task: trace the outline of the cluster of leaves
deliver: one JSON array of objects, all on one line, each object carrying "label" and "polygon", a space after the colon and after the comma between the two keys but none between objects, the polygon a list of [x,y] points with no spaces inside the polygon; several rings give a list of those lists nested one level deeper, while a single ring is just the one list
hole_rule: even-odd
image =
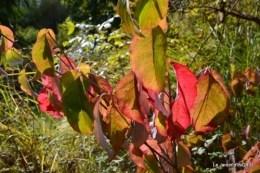
[{"label": "cluster of leaves", "polygon": [[[19,80],[21,87],[27,94],[37,97],[41,110],[48,113],[57,118],[65,116],[73,129],[82,134],[94,133],[98,141],[107,152],[110,160],[115,158],[122,147],[128,150],[132,161],[138,166],[137,171],[142,172],[146,170],[157,172],[161,170],[165,172],[178,172],[182,169],[188,171],[192,171],[191,154],[186,144],[179,139],[189,127],[193,128],[192,132],[196,137],[212,131],[226,120],[229,114],[230,98],[229,94],[220,75],[215,71],[208,68],[202,69],[199,74],[195,75],[185,66],[176,62],[171,62],[166,55],[167,47],[167,39],[164,32],[167,28],[166,18],[168,1],[153,1],[141,0],[136,3],[135,11],[131,11],[128,0],[119,0],[117,10],[123,22],[123,27],[134,36],[130,46],[130,61],[131,71],[118,81],[114,91],[106,79],[91,72],[90,66],[85,63],[76,63],[62,50],[56,48],[56,41],[54,33],[49,29],[44,29],[40,31],[32,51],[32,60],[20,73]],[[2,40],[1,51],[9,64],[21,60],[20,56],[12,56],[18,53],[12,48],[13,36],[8,28],[1,26]],[[44,87],[38,95],[31,89],[29,82],[40,79]],[[176,90],[174,95],[171,86],[172,82],[169,77],[171,75],[170,68],[174,69],[176,77]],[[30,66],[36,66],[36,72],[32,79],[28,81],[26,67]],[[247,161],[257,165],[244,171],[251,171],[257,169],[258,160],[251,162],[248,156]],[[224,150],[228,151],[225,141],[233,136],[224,136],[223,141]],[[253,157],[257,158],[259,149],[256,144]],[[192,141],[192,134],[188,140],[196,144],[201,137]],[[2,68],[1,74],[8,75]],[[175,100],[171,97],[176,94]]]}]

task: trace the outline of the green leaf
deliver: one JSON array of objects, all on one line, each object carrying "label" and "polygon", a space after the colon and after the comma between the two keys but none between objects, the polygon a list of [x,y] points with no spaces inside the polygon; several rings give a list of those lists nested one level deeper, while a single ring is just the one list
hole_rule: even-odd
[{"label": "green leaf", "polygon": [[140,36],[143,36],[141,32],[134,23],[131,15],[129,4],[129,0],[119,0],[117,4],[117,12],[120,16],[122,21],[122,25],[125,30],[129,32],[133,35],[137,35],[136,34]]},{"label": "green leaf", "polygon": [[136,4],[135,16],[137,17],[139,24],[141,30],[151,29],[156,27],[159,23],[159,22],[165,18],[167,13],[168,7],[168,0],[138,0]]},{"label": "green leaf", "polygon": [[[67,117],[68,121],[74,130],[84,135],[89,134],[93,131],[94,125],[94,119],[92,114],[92,110],[90,106],[90,104],[85,94],[84,84],[86,86],[86,82],[78,76],[73,80],[74,76],[72,77],[71,77],[73,73],[69,71],[69,72],[65,73],[68,75],[63,75],[61,80],[62,88],[67,88],[64,92],[62,97],[63,103],[62,103],[64,111],[64,115]],[[72,81],[69,85],[68,80],[72,80]]]},{"label": "green leaf", "polygon": [[75,28],[75,25],[71,22],[66,22],[65,24],[67,25],[68,29],[69,29],[67,34],[70,35],[74,32]]},{"label": "green leaf", "polygon": [[48,32],[50,30],[43,29],[39,32],[37,40],[32,50],[32,57],[33,61],[36,65],[37,69],[42,73],[49,76],[54,76],[55,74],[54,64],[52,54],[52,50],[55,44],[53,38],[52,34]]},{"label": "green leaf", "polygon": [[157,93],[164,91],[166,78],[167,62],[166,54],[167,42],[166,38],[163,31],[160,27],[153,28],[155,29],[144,31],[143,33],[146,37],[141,37],[135,36],[130,46],[131,56],[131,66],[138,80],[142,83],[144,87],[149,89]]},{"label": "green leaf", "polygon": [[[213,130],[219,125],[225,121],[229,113],[229,107],[230,103],[226,88],[223,88],[224,84],[220,82],[222,81],[222,80],[218,74],[217,76],[215,71],[214,73],[214,77],[211,73],[210,70],[207,69],[203,75],[199,78],[197,84],[196,84],[198,92],[197,91],[197,96],[194,102],[193,107],[190,112],[192,119],[192,123],[194,127],[195,131],[203,134],[207,132],[209,132]],[[215,77],[219,77],[217,79],[213,78]]]},{"label": "green leaf", "polygon": [[21,56],[20,51],[14,48],[7,50],[6,55],[6,59],[10,67],[14,67],[18,65],[23,63],[23,58]]},{"label": "green leaf", "polygon": [[7,27],[2,25],[0,25],[0,31],[3,36],[1,36],[0,41],[0,52],[2,52],[6,51],[12,47],[13,46],[14,38],[13,32]]}]

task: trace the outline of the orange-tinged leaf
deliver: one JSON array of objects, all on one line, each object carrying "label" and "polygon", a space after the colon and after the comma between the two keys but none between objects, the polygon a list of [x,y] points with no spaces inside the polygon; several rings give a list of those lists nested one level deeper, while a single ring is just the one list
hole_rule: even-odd
[{"label": "orange-tinged leaf", "polygon": [[125,141],[125,136],[128,128],[130,124],[130,119],[122,114],[115,105],[112,104],[112,105],[108,107],[107,113],[110,118],[108,126],[108,134],[110,139],[110,143],[112,146],[114,150],[114,157],[117,155]]},{"label": "orange-tinged leaf", "polygon": [[174,62],[170,64],[172,64],[176,74],[177,80],[177,97],[172,107],[172,113],[168,120],[168,122],[167,131],[170,136],[172,140],[174,140],[181,136],[186,130],[191,123],[190,112],[189,112],[197,95],[197,91],[196,84],[197,80],[194,74],[185,66],[181,64]]},{"label": "orange-tinged leaf", "polygon": [[167,13],[168,7],[168,0],[138,0],[136,4],[135,15],[137,17],[139,24],[141,30],[144,30],[154,28],[159,24],[159,22],[165,18]]},{"label": "orange-tinged leaf", "polygon": [[26,73],[25,68],[21,70],[20,73],[19,77],[18,78],[18,82],[19,82],[21,86],[20,86],[22,90],[26,93],[31,96],[37,97],[37,94],[33,91],[28,82],[28,80],[26,76]]},{"label": "orange-tinged leaf", "polygon": [[[33,47],[32,52],[32,58],[38,70],[42,73],[49,76],[54,76],[55,74],[54,64],[52,55],[52,51],[53,45],[51,45],[48,43],[52,41],[50,39],[48,36],[48,32],[44,34],[40,33],[42,32],[40,31],[36,42]],[[52,42],[51,44],[53,44]]]},{"label": "orange-tinged leaf", "polygon": [[237,147],[237,144],[235,138],[233,137],[232,136],[229,132],[228,134],[225,134],[222,138],[222,146],[224,150],[224,152],[226,152],[227,154],[228,151]]},{"label": "orange-tinged leaf", "polygon": [[142,36],[142,34],[141,32],[133,21],[133,19],[131,15],[129,3],[129,0],[119,0],[117,4],[117,12],[120,16],[122,21],[122,25],[125,30],[129,32],[133,35],[134,35],[138,34],[136,35]]},{"label": "orange-tinged leaf", "polygon": [[159,25],[162,29],[164,31],[168,28],[167,17],[164,17],[163,20],[162,19],[159,23]]},{"label": "orange-tinged leaf", "polygon": [[142,151],[138,148],[134,147],[133,143],[130,143],[129,148],[129,152],[131,160],[139,167],[144,168],[146,168],[144,161],[143,155]]},{"label": "orange-tinged leaf", "polygon": [[2,25],[0,25],[0,29],[1,35],[3,35],[5,36],[1,36],[0,39],[0,52],[2,52],[6,51],[12,47],[13,46],[14,38],[13,32],[7,27]]},{"label": "orange-tinged leaf", "polygon": [[254,163],[252,167],[250,168],[248,173],[259,173],[260,171],[260,161],[256,162],[258,163]]},{"label": "orange-tinged leaf", "polygon": [[179,169],[188,165],[191,165],[191,154],[189,148],[181,141],[179,142],[178,143],[177,155],[177,159],[178,167]]},{"label": "orange-tinged leaf", "polygon": [[237,78],[235,79],[231,82],[231,89],[234,95],[239,96],[241,96],[242,93],[244,88],[244,82]]},{"label": "orange-tinged leaf", "polygon": [[49,45],[52,51],[53,49],[56,44],[56,38],[55,34],[52,29],[48,29],[44,28],[40,30],[37,36],[37,42],[42,36],[46,37],[46,38],[48,41]]},{"label": "orange-tinged leaf", "polygon": [[114,152],[110,147],[105,137],[104,133],[102,129],[100,117],[99,106],[102,98],[105,94],[105,93],[99,96],[97,101],[94,107],[93,113],[94,115],[95,120],[94,121],[94,134],[96,138],[99,143],[106,151],[109,156],[109,160],[112,160],[114,157]]},{"label": "orange-tinged leaf", "polygon": [[210,72],[211,71],[207,69],[203,75],[199,78],[197,84],[196,83],[197,89],[197,96],[193,105],[193,107],[190,112],[192,120],[192,123],[196,132],[204,134],[204,133],[209,132],[213,130],[219,125],[225,121],[228,116],[230,101],[229,102],[229,97],[226,93],[225,89],[223,89],[222,85],[216,80],[215,79]]},{"label": "orange-tinged leaf", "polygon": [[245,74],[244,72],[245,76],[249,79],[248,80],[254,84],[258,85],[260,81],[259,82],[259,77],[257,73],[250,67],[249,67],[245,70]]},{"label": "orange-tinged leaf", "polygon": [[118,103],[118,107],[121,112],[126,116],[142,124],[145,118],[146,118],[144,114],[142,114],[138,101],[138,94],[137,81],[133,72],[132,71],[130,72],[120,80],[116,86],[116,92],[115,92],[117,99]]},{"label": "orange-tinged leaf", "polygon": [[103,93],[112,93],[113,90],[108,81],[104,78],[95,74],[88,73],[88,76],[91,87],[93,87],[94,91],[98,94],[101,95]]},{"label": "orange-tinged leaf", "polygon": [[167,42],[164,33],[160,27],[156,27],[155,29],[149,30],[144,31],[143,33],[146,37],[140,37],[136,36],[134,37],[130,46],[131,58],[131,66],[138,80],[142,83],[145,88],[148,88],[156,93],[163,92],[166,84],[166,79],[167,61],[166,54]]}]

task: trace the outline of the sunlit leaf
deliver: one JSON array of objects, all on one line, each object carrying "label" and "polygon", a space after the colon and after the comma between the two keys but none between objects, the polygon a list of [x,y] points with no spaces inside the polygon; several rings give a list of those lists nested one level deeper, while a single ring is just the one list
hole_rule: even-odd
[{"label": "sunlit leaf", "polygon": [[120,16],[122,21],[122,25],[125,30],[129,32],[133,35],[134,35],[138,34],[136,35],[142,36],[142,34],[141,32],[133,21],[130,10],[129,4],[129,0],[119,0],[117,4],[117,12]]},{"label": "sunlit leaf", "polygon": [[60,81],[60,86],[61,94],[62,92],[63,94],[66,89],[67,88],[81,75],[80,72],[79,72],[76,70],[71,70],[62,75],[61,82]]},{"label": "sunlit leaf", "polygon": [[6,51],[12,47],[13,46],[14,38],[13,32],[7,27],[6,26],[0,25],[0,33],[1,31],[0,40],[0,52],[2,52]]},{"label": "sunlit leaf", "polygon": [[[86,82],[82,81],[82,78],[78,77],[73,80],[74,76],[70,76],[71,72],[70,71],[66,73],[64,73],[68,75],[64,76],[62,76],[61,82],[64,88],[66,88],[63,94],[62,99],[62,103],[64,110],[64,115],[67,117],[68,121],[74,130],[84,135],[89,134],[93,131],[94,125],[94,118],[92,114],[92,110],[89,102],[85,94],[85,90],[84,88],[86,84]],[[68,80],[71,80],[70,84],[68,85]],[[67,78],[69,79],[64,79]]]},{"label": "sunlit leaf", "polygon": [[168,0],[138,0],[136,4],[135,16],[137,17],[141,31],[142,30],[154,28],[158,25],[159,22],[165,18],[167,13],[168,7]]},{"label": "sunlit leaf", "polygon": [[14,48],[7,50],[6,55],[6,59],[10,67],[14,67],[18,65],[23,63],[23,59],[20,53],[20,51]]},{"label": "sunlit leaf", "polygon": [[116,92],[115,92],[118,102],[118,107],[121,112],[128,117],[140,123],[143,123],[144,119],[146,118],[144,114],[142,114],[138,101],[138,94],[139,94],[137,86],[137,81],[133,72],[132,71],[130,72],[120,80],[116,86]]},{"label": "sunlit leaf", "polygon": [[128,128],[130,125],[130,119],[123,115],[113,103],[110,107],[108,107],[107,113],[110,118],[107,131],[110,139],[110,143],[112,146],[114,150],[114,156],[116,156],[122,147],[126,139],[125,138],[126,133]]},{"label": "sunlit leaf", "polygon": [[197,95],[197,91],[196,84],[197,80],[194,74],[185,66],[181,64],[174,62],[175,63],[171,63],[175,71],[177,80],[177,97],[172,107],[172,113],[168,120],[168,122],[167,131],[170,136],[172,140],[174,140],[181,136],[186,130],[191,123],[190,112],[190,110]]},{"label": "sunlit leaf", "polygon": [[155,138],[155,140],[157,140],[159,144],[166,141],[167,137],[166,125],[166,121],[167,117],[162,114],[161,112],[155,111],[156,112],[155,115],[156,115],[154,123],[155,126],[157,131]]},{"label": "sunlit leaf", "polygon": [[28,82],[28,80],[26,76],[26,72],[25,68],[21,70],[20,73],[19,78],[18,76],[18,81],[20,84],[21,89],[26,93],[31,96],[37,97],[37,95],[32,89]]},{"label": "sunlit leaf", "polygon": [[185,135],[185,137],[186,143],[188,147],[200,147],[203,142],[203,137],[201,135],[193,134],[191,135]]},{"label": "sunlit leaf", "polygon": [[136,36],[134,37],[130,46],[131,58],[131,66],[138,80],[142,83],[145,88],[148,88],[156,93],[163,92],[166,84],[166,74],[167,66],[166,59],[167,61],[166,54],[167,42],[164,33],[160,27],[153,28],[155,29],[144,31],[143,33],[146,37],[140,37]]},{"label": "sunlit leaf", "polygon": [[209,132],[216,128],[219,125],[225,121],[228,115],[229,111],[229,104],[230,106],[229,96],[227,95],[225,90],[219,82],[215,80],[215,78],[211,75],[210,70],[206,70],[204,74],[199,78],[197,84],[196,83],[197,89],[197,96],[193,105],[193,107],[190,112],[192,120],[192,123],[196,132],[203,133]]},{"label": "sunlit leaf", "polygon": [[47,32],[50,30],[43,29],[38,33],[38,37],[36,42],[33,47],[32,52],[32,57],[33,61],[36,65],[37,69],[42,73],[49,76],[54,76],[55,74],[54,64],[52,54],[52,50],[55,44],[49,34],[51,32]]}]

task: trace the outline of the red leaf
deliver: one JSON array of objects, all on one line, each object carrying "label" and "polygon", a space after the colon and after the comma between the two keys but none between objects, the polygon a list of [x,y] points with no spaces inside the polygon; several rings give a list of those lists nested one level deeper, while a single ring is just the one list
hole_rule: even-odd
[{"label": "red leaf", "polygon": [[0,52],[2,52],[6,51],[12,47],[13,46],[14,38],[13,32],[7,27],[2,25],[0,25],[0,30],[1,34],[5,36],[2,36],[0,46]]},{"label": "red leaf", "polygon": [[185,66],[175,62],[174,62],[170,64],[172,64],[175,70],[177,79],[178,86],[177,91],[177,98],[173,104],[172,109],[172,113],[168,120],[168,130],[167,128],[168,133],[171,137],[172,140],[174,140],[181,136],[186,130],[191,123],[190,113],[189,112],[197,95],[197,91],[196,84],[197,80],[194,74]]},{"label": "red leaf", "polygon": [[139,148],[147,139],[150,133],[150,130],[149,125],[147,119],[145,119],[143,123],[135,122],[134,123],[132,139],[132,142],[136,148]]},{"label": "red leaf", "polygon": [[70,58],[62,55],[61,57],[60,55],[60,61],[61,73],[67,73],[65,72],[72,70],[70,69],[75,69],[76,67],[76,65],[74,61]]},{"label": "red leaf", "polygon": [[57,118],[63,118],[63,112],[60,112],[56,110],[54,104],[51,103],[48,97],[48,94],[46,86],[39,94],[37,100],[39,104],[40,110],[44,112],[48,113],[54,117]]},{"label": "red leaf", "polygon": [[113,90],[108,81],[102,77],[99,76],[94,74],[89,73],[88,75],[90,84],[93,88],[96,93],[100,95],[101,94],[105,92],[108,93],[112,93]]}]

